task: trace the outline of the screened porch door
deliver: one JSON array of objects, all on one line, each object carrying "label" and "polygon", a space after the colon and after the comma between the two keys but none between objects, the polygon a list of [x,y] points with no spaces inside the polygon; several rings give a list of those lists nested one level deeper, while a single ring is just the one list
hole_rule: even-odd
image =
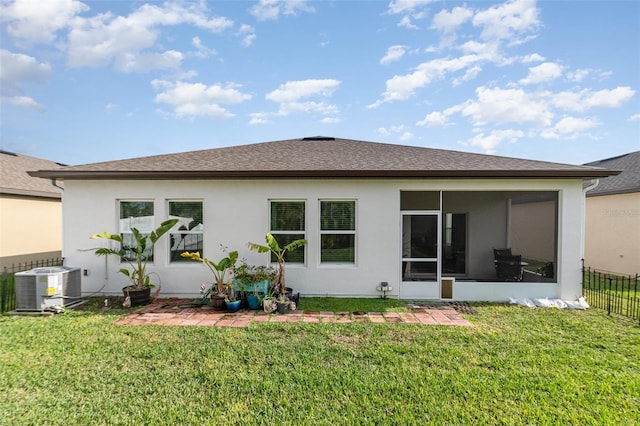
[{"label": "screened porch door", "polygon": [[439,211],[403,211],[402,216],[402,283],[400,293],[400,297],[404,299],[437,299],[441,298],[440,289],[440,270],[441,252],[440,248],[442,239],[441,230],[441,215]]}]

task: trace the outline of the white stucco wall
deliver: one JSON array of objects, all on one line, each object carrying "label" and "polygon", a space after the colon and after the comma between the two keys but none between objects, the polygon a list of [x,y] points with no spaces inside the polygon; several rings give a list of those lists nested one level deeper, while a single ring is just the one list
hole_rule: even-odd
[{"label": "white stucco wall", "polygon": [[[488,180],[328,180],[124,181],[66,181],[63,208],[63,255],[68,266],[78,266],[88,271],[82,282],[84,294],[119,294],[126,283],[125,277],[117,273],[120,266],[117,260],[94,256],[93,250],[106,243],[101,240],[90,240],[90,235],[105,230],[118,232],[118,200],[154,200],[156,224],[167,218],[167,200],[203,200],[205,233],[204,238],[205,256],[216,259],[221,255],[220,244],[239,250],[240,256],[255,264],[266,264],[268,255],[248,251],[247,241],[262,242],[269,225],[269,200],[306,200],[307,260],[304,266],[287,265],[287,284],[305,295],[358,296],[378,297],[376,286],[384,280],[394,287],[392,298],[400,289],[400,191],[459,191],[560,190],[560,204],[558,284],[525,283],[492,285],[484,282],[455,283],[454,300],[505,300],[516,295],[529,294],[539,297],[557,297],[575,299],[581,294],[580,279],[581,227],[582,193],[580,180],[516,180],[512,181]],[[319,265],[319,201],[323,199],[355,199],[357,203],[357,243],[356,264],[352,266]],[[155,263],[151,268],[162,276],[162,296],[197,297],[200,282],[212,280],[209,270],[197,263],[168,264],[168,239],[162,239],[157,246]]]}]

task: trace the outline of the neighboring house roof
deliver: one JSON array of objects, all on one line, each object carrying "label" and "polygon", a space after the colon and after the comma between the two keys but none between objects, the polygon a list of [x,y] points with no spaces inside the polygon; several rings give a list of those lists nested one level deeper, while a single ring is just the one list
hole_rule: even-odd
[{"label": "neighboring house roof", "polygon": [[640,151],[634,152],[602,160],[592,162],[585,165],[599,167],[623,171],[615,176],[608,177],[601,179],[597,187],[587,193],[587,196],[598,196],[627,193],[640,192]]},{"label": "neighboring house roof", "polygon": [[349,178],[489,177],[567,177],[588,178],[608,176],[612,171],[594,167],[571,165],[426,148],[360,141],[327,137],[312,137],[204,150],[113,161],[31,172],[32,176],[68,179],[138,179],[211,178],[320,178],[324,177]]},{"label": "neighboring house roof", "polygon": [[28,171],[36,169],[40,169],[57,170],[64,166],[53,161],[12,153],[0,149],[0,193],[16,195],[23,195],[50,198],[61,198],[61,191],[52,186],[50,182],[45,180],[36,178],[29,175]]}]

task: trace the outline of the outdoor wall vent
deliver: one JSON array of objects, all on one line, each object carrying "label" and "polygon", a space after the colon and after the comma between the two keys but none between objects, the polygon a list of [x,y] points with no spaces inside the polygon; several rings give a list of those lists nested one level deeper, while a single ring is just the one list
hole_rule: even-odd
[{"label": "outdoor wall vent", "polygon": [[335,138],[333,137],[321,136],[314,136],[310,137],[305,137],[301,140],[306,141],[335,141]]}]

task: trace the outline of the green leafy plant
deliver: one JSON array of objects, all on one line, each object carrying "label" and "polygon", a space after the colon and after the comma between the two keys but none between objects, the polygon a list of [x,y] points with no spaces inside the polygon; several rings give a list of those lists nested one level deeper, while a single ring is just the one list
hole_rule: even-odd
[{"label": "green leafy plant", "polygon": [[122,268],[118,271],[128,278],[132,287],[141,288],[147,287],[152,288],[155,286],[151,283],[151,275],[156,274],[147,272],[147,265],[149,258],[153,256],[153,248],[160,238],[179,222],[177,219],[171,219],[166,221],[162,222],[160,226],[147,235],[142,233],[136,228],[131,228],[133,239],[133,245],[128,245],[120,234],[114,234],[107,231],[92,235],[91,239],[106,239],[119,243],[119,249],[105,248],[100,248],[95,250],[95,255],[102,255],[106,256],[111,255],[116,256],[123,262],[130,264],[130,269]]},{"label": "green leafy plant", "polygon": [[271,253],[277,258],[278,266],[273,282],[273,286],[279,294],[279,297],[284,298],[286,293],[285,272],[285,257],[286,253],[294,251],[299,248],[304,246],[307,242],[305,239],[299,239],[291,242],[283,247],[281,247],[276,238],[269,232],[267,232],[265,237],[266,245],[249,242],[249,248],[260,253]]},{"label": "green leafy plant", "polygon": [[238,280],[243,285],[250,283],[259,282],[265,280],[272,282],[275,279],[276,273],[275,267],[262,265],[257,266],[248,264],[244,258],[240,263],[240,265],[235,267],[233,271],[234,278]]},{"label": "green leafy plant", "polygon": [[199,261],[209,268],[213,275],[216,285],[216,289],[217,295],[221,297],[223,296],[229,300],[233,299],[230,283],[227,280],[227,274],[229,270],[233,268],[238,258],[238,251],[232,251],[227,253],[227,256],[216,262],[210,259],[201,257],[200,252],[183,252],[180,257],[188,258],[195,261]]}]

